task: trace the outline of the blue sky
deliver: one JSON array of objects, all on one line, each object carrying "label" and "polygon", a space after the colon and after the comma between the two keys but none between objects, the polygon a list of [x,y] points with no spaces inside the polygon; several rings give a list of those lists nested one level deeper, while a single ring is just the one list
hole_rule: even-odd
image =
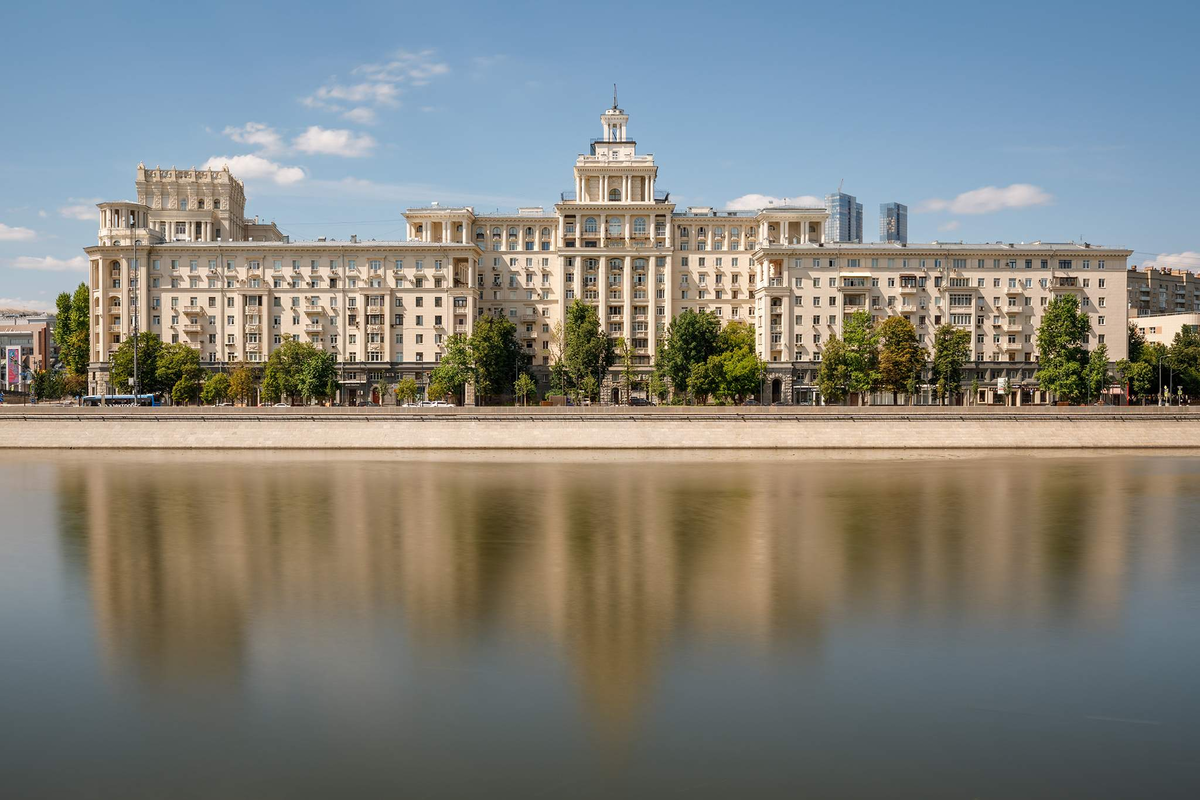
[{"label": "blue sky", "polygon": [[640,150],[657,155],[660,183],[679,205],[728,205],[752,193],[772,197],[824,196],[840,182],[865,205],[866,228],[874,235],[879,202],[897,200],[910,206],[910,241],[1086,241],[1132,247],[1135,260],[1200,269],[1198,118],[1200,63],[1193,51],[1200,15],[1196,2],[1043,3],[608,3],[585,8],[556,3],[376,3],[22,4],[6,7],[1,95],[7,123],[0,128],[0,305],[44,306],[84,277],[81,248],[95,242],[95,201],[132,198],[135,164],[188,167],[227,161],[247,186],[247,212],[274,220],[294,238],[402,237],[401,209],[433,201],[473,204],[478,211],[551,204],[571,185],[571,163],[595,135],[615,81]]}]

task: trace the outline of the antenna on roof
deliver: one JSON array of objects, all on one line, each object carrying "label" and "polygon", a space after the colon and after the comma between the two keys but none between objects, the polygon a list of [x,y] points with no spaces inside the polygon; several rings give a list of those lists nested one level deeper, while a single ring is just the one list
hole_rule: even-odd
[{"label": "antenna on roof", "polygon": [[617,85],[615,82],[613,86],[614,88],[614,97],[613,108],[614,110],[618,109],[617,90]]},{"label": "antenna on roof", "polygon": [[840,179],[839,183],[838,192],[840,195],[842,193],[842,189],[844,182],[844,178]]}]

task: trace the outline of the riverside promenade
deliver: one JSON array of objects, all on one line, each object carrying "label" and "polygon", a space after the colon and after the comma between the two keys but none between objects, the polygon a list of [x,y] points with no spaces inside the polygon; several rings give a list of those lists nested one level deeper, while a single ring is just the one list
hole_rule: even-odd
[{"label": "riverside promenade", "polygon": [[768,407],[400,408],[396,407],[348,408],[299,407],[285,408],[92,408],[21,406],[0,409],[0,448],[194,450],[326,449],[337,450],[504,450],[537,449],[594,450],[735,449],[822,450],[1007,450],[1105,448],[1130,449],[1200,449],[1200,407],[937,407],[923,406],[829,407]]}]

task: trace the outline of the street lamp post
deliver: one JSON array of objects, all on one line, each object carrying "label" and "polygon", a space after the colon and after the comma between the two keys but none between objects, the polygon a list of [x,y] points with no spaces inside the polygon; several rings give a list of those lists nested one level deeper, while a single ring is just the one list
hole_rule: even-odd
[{"label": "street lamp post", "polygon": [[[137,277],[131,277],[129,289],[130,301],[130,310],[133,340],[133,362],[134,374],[131,380],[133,392],[133,405],[137,407],[140,388],[138,360],[139,330],[137,291]],[[133,268],[137,276],[140,272],[137,259],[137,250],[138,240],[133,238]],[[131,223],[135,222],[137,213],[135,210],[131,219]],[[136,227],[132,223],[131,228]]]}]

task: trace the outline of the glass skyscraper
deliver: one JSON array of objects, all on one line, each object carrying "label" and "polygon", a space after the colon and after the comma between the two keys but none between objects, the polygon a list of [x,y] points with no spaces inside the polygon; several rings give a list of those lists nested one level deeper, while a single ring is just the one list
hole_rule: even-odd
[{"label": "glass skyscraper", "polygon": [[855,196],[839,192],[826,195],[826,207],[830,216],[828,230],[827,241],[861,243],[863,239],[863,205],[857,202]]},{"label": "glass skyscraper", "polygon": [[879,242],[892,242],[906,244],[908,240],[907,229],[907,206],[896,202],[880,204]]}]

